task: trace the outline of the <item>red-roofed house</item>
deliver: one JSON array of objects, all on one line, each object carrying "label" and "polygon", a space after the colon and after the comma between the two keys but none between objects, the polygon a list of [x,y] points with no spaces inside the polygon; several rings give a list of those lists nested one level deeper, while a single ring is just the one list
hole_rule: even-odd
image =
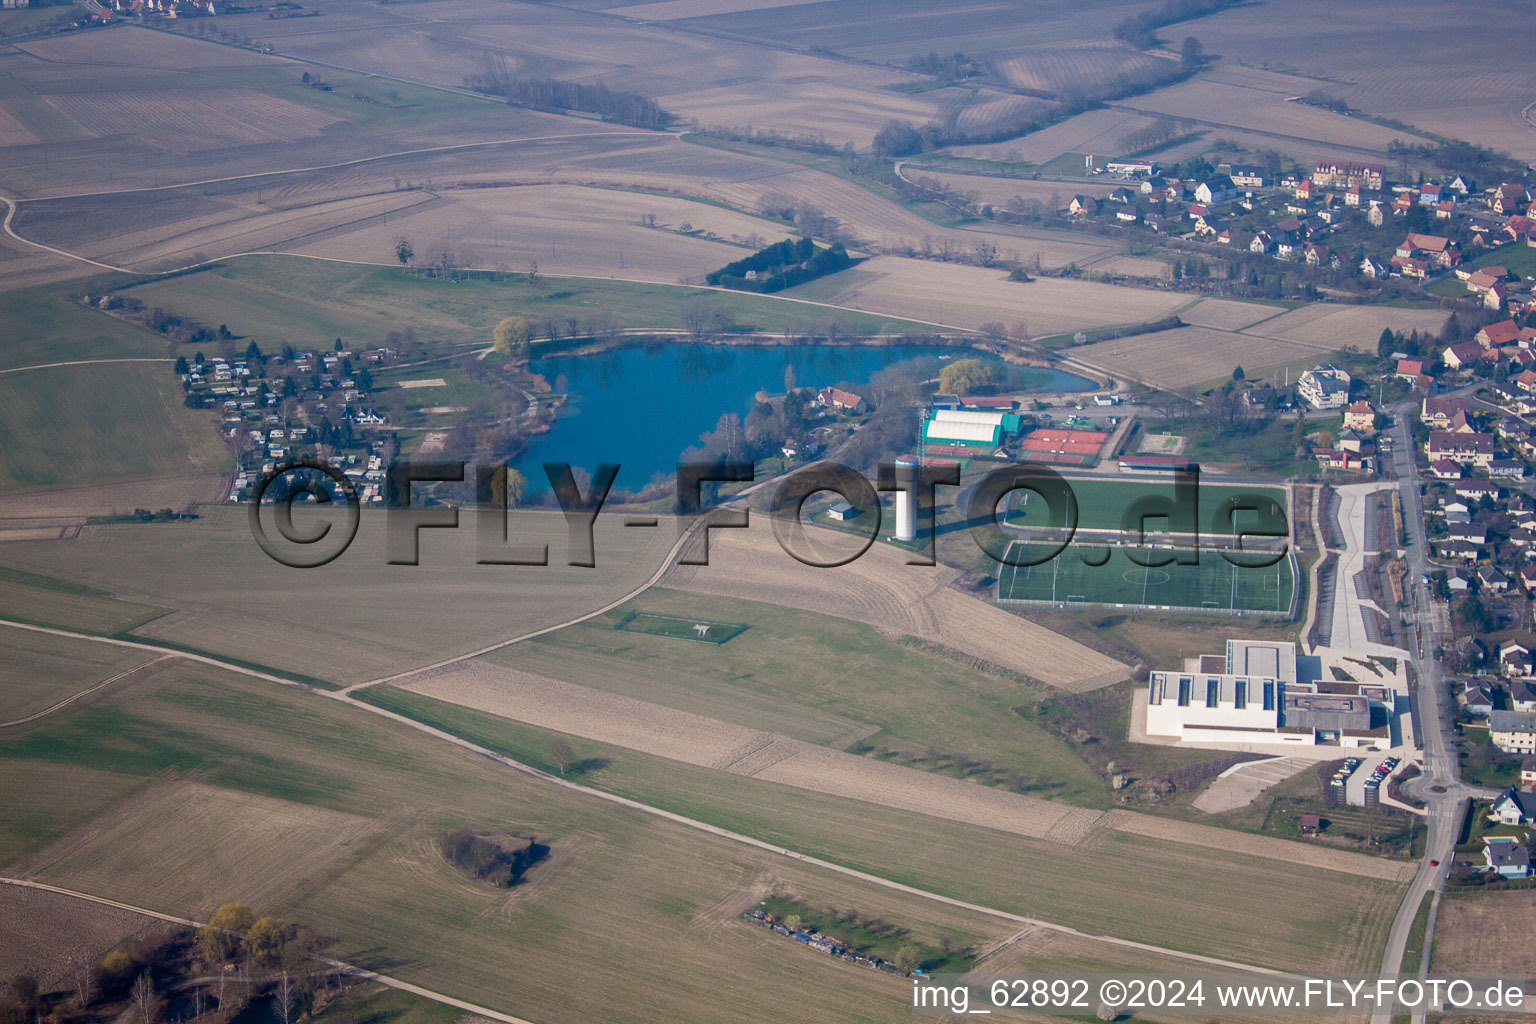
[{"label": "red-roofed house", "polygon": [[1405,358],[1398,360],[1395,375],[1400,380],[1411,382],[1424,373],[1424,361],[1420,359],[1409,359]]},{"label": "red-roofed house", "polygon": [[1475,270],[1466,279],[1468,291],[1483,292],[1494,285],[1506,280],[1509,275],[1506,267],[1494,265]]},{"label": "red-roofed house", "polygon": [[1494,348],[1516,343],[1521,339],[1521,330],[1512,318],[1508,320],[1487,325],[1480,329],[1473,338],[1482,348]]},{"label": "red-roofed house", "polygon": [[859,395],[833,387],[827,387],[818,392],[816,400],[818,405],[857,413],[863,411],[865,407],[865,402]]},{"label": "red-roofed house", "polygon": [[1457,463],[1447,459],[1440,459],[1433,462],[1430,467],[1432,474],[1439,479],[1452,480],[1461,478],[1461,468]]},{"label": "red-roofed house", "polygon": [[1524,186],[1517,183],[1502,184],[1495,190],[1490,202],[1492,209],[1499,213],[1512,213],[1524,207],[1529,201],[1529,196]]},{"label": "red-roofed house", "polygon": [[1374,432],[1376,410],[1368,401],[1359,400],[1346,407],[1343,419],[1343,428],[1363,432]]},{"label": "red-roofed house", "polygon": [[1442,360],[1449,368],[1459,370],[1470,367],[1479,359],[1483,357],[1485,351],[1482,345],[1475,341],[1449,346],[1442,354]]}]

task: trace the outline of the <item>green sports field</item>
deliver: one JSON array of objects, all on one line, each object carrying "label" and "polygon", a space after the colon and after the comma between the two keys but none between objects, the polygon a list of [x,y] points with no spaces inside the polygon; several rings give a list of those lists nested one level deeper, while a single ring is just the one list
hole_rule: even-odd
[{"label": "green sports field", "polygon": [[[1233,566],[1216,550],[1201,550],[1199,565],[1170,564],[1152,569],[1134,563],[1123,549],[1110,549],[1108,560],[1097,566],[1087,564],[1083,557],[1098,549],[1093,545],[1073,544],[1052,560],[1029,566],[1004,565],[999,569],[998,601],[1040,601],[1067,604],[1093,604],[1287,614],[1290,610],[1295,583],[1291,557],[1265,569]],[[1052,548],[1015,542],[1009,548],[1010,560],[1024,555],[1041,556]]]},{"label": "green sports field", "polygon": [[[1202,484],[1198,489],[1197,520],[1202,533],[1228,537],[1236,531],[1286,534],[1287,530],[1287,496],[1283,487],[1258,485]],[[1135,504],[1146,499],[1173,499],[1175,492],[1172,480],[1066,478],[1078,503],[1078,529],[1124,530],[1127,515]],[[1031,491],[1015,491],[1007,515],[1008,524],[1018,526],[1049,526],[1047,502]],[[1167,528],[1164,521],[1150,519],[1147,524],[1149,531]]]}]

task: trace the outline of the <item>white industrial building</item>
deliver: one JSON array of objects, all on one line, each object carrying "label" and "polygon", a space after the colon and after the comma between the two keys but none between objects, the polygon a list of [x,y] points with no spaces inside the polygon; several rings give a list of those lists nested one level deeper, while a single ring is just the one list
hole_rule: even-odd
[{"label": "white industrial building", "polygon": [[[1152,671],[1148,684],[1145,733],[1150,737],[1166,737],[1192,743],[1227,745],[1272,744],[1351,747],[1392,746],[1392,724],[1397,702],[1396,670],[1365,682],[1322,671],[1320,658],[1307,658],[1307,670],[1302,672],[1294,644],[1283,642],[1228,640],[1226,654],[1192,658],[1183,671]],[[1356,667],[1355,676],[1366,674]]]}]

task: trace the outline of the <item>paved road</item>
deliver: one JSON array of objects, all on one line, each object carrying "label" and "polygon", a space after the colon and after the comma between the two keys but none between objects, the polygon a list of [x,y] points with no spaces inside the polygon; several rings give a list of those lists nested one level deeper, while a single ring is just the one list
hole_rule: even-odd
[{"label": "paved road", "polygon": [[[1442,891],[1446,869],[1453,859],[1456,825],[1463,801],[1475,792],[1461,784],[1451,736],[1447,689],[1439,662],[1433,657],[1437,641],[1433,600],[1422,576],[1429,571],[1422,502],[1409,422],[1419,412],[1416,401],[1394,407],[1392,467],[1397,477],[1409,539],[1406,554],[1411,604],[1405,642],[1412,654],[1418,682],[1413,696],[1417,704],[1425,783],[1422,790],[1428,802],[1426,851],[1392,926],[1382,960],[1382,974],[1397,974],[1411,928],[1425,893]],[[1373,1014],[1373,1024],[1390,1024],[1393,1014],[1389,1006]],[[1426,1016],[1421,1011],[1413,1019],[1422,1021]],[[1440,861],[1440,867],[1431,867],[1430,860]],[[1425,949],[1433,936],[1426,932]]]}]

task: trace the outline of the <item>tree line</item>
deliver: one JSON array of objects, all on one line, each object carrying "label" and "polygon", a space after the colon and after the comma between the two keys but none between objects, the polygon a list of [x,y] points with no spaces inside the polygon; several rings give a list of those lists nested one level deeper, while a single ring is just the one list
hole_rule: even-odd
[{"label": "tree line", "polygon": [[440,844],[441,853],[447,861],[473,878],[501,888],[509,888],[519,884],[527,870],[547,857],[551,848],[530,836],[524,844],[508,851],[497,843],[464,830],[460,830],[443,837]]},{"label": "tree line", "polygon": [[1156,30],[1167,25],[1212,14],[1235,5],[1240,0],[1165,0],[1158,7],[1124,19],[1113,30],[1114,37],[1138,49],[1149,49],[1156,45]]},{"label": "tree line", "polygon": [[778,292],[813,279],[845,269],[853,263],[842,243],[837,243],[827,248],[818,248],[808,236],[798,240],[788,239],[769,246],[752,255],[733,262],[707,275],[706,280],[709,285],[762,293]]},{"label": "tree line", "polygon": [[612,89],[602,84],[588,84],[541,78],[515,78],[497,70],[485,74],[465,77],[466,86],[477,91],[506,98],[511,103],[536,108],[580,111],[595,114],[607,120],[640,128],[663,129],[672,125],[673,116],[662,108],[656,100],[633,91]]}]

